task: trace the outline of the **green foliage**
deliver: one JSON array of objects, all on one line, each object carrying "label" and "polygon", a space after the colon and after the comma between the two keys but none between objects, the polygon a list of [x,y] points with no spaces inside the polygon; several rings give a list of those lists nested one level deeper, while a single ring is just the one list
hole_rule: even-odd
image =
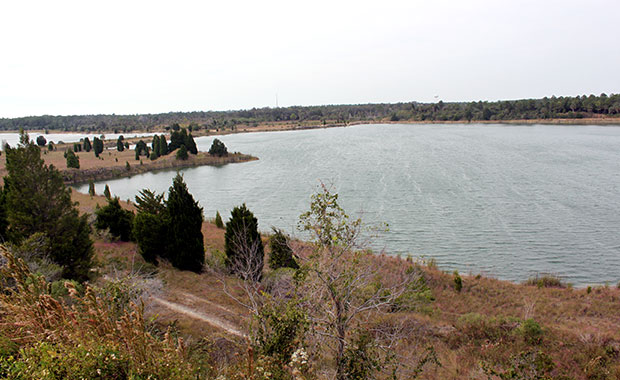
[{"label": "green foliage", "polygon": [[93,148],[92,147],[91,143],[88,137],[86,137],[83,142],[83,148],[85,152],[91,152],[89,151]]},{"label": "green foliage", "polygon": [[66,153],[66,163],[68,168],[74,168],[78,169],[80,168],[79,157],[72,151],[74,150],[69,149]]},{"label": "green foliage", "polygon": [[379,358],[378,348],[373,338],[368,331],[360,331],[352,342],[347,347],[342,358],[345,376],[344,378],[352,380],[358,380],[375,379],[374,374],[382,367]]},{"label": "green foliage", "polygon": [[220,214],[219,211],[216,211],[215,222],[216,227],[222,229],[224,229],[224,225]]},{"label": "green foliage", "polygon": [[187,148],[184,146],[186,145],[181,145],[176,154],[176,159],[182,160],[186,160],[188,159],[188,155]]},{"label": "green foliage", "polygon": [[512,318],[506,318],[502,316],[489,317],[476,313],[468,313],[461,316],[457,321],[455,326],[462,335],[462,339],[466,342],[485,341],[497,342],[496,341],[508,340],[513,333],[519,326],[519,320]]},{"label": "green foliage", "polygon": [[95,186],[95,185],[92,179],[90,180],[89,181],[89,188],[88,192],[91,197],[96,195]]},{"label": "green foliage", "polygon": [[158,215],[146,212],[138,212],[134,219],[133,228],[133,236],[138,245],[140,253],[146,262],[157,264],[157,257],[166,257],[166,237],[168,222],[164,215]]},{"label": "green foliage", "polygon": [[231,273],[237,274],[241,279],[257,282],[262,278],[262,273],[264,262],[264,247],[258,229],[258,221],[251,211],[244,204],[234,208],[231,213],[231,219],[226,223],[225,242],[225,251],[227,258],[227,266]]},{"label": "green foliage", "polygon": [[94,151],[95,156],[98,157],[103,152],[104,148],[104,144],[102,140],[97,137],[94,137],[92,147]]},{"label": "green foliage", "polygon": [[461,292],[463,284],[462,279],[459,274],[458,271],[454,271],[453,275],[454,275],[453,279],[454,283],[454,287],[457,292]]},{"label": "green foliage", "polygon": [[197,154],[198,152],[196,144],[194,139],[191,133],[189,133],[186,139],[185,144],[186,147],[190,154]]},{"label": "green foliage", "polygon": [[562,279],[557,276],[550,274],[537,274],[537,275],[528,279],[525,283],[527,285],[536,286],[539,288],[547,288],[552,287],[561,288],[565,288],[566,284],[562,280]]},{"label": "green foliage", "polygon": [[277,269],[286,267],[295,269],[300,268],[293,256],[293,251],[289,244],[289,237],[280,230],[273,227],[273,235],[270,236],[269,241],[270,248],[269,265],[271,269]]},{"label": "green foliage", "polygon": [[148,159],[149,155],[149,151],[148,148],[146,144],[143,140],[139,140],[135,147],[135,156],[136,160],[139,160],[141,155],[146,155]]},{"label": "green foliage", "polygon": [[124,151],[125,148],[124,143],[124,136],[122,135],[120,135],[117,140],[117,144],[116,142],[117,147],[117,151],[120,152]]},{"label": "green foliage", "polygon": [[96,216],[95,227],[100,230],[105,229],[109,229],[111,235],[123,241],[129,241],[131,236],[134,214],[127,210],[125,210],[121,207],[118,196],[108,200],[108,204],[95,212]]},{"label": "green foliage", "polygon": [[153,160],[157,158],[161,155],[160,152],[159,136],[155,135],[154,134],[151,145],[152,149],[151,154],[151,159]]},{"label": "green foliage", "polygon": [[61,278],[63,268],[51,260],[50,240],[45,233],[37,232],[25,239],[19,244],[8,243],[7,247],[14,256],[24,261],[30,271],[35,274],[43,277],[48,281],[53,281]]},{"label": "green foliage", "polygon": [[51,140],[48,144],[48,151],[53,151],[55,149],[54,145],[52,141]]},{"label": "green foliage", "polygon": [[[7,170],[9,174],[5,177],[6,205],[8,226],[7,233],[9,240],[17,244],[36,232],[43,232],[50,240],[50,255],[52,260],[63,267],[63,277],[80,280],[87,279],[93,252],[90,230],[86,214],[80,217],[71,200],[70,189],[66,188],[59,172],[52,165],[46,166],[40,156],[40,148],[29,141],[16,148],[6,149]],[[27,141],[27,134],[21,139]]]},{"label": "green foliage", "polygon": [[222,141],[216,138],[213,142],[208,152],[210,155],[219,156],[217,157],[227,156],[228,152],[226,147]]},{"label": "green foliage", "polygon": [[41,135],[37,137],[36,142],[38,146],[42,147],[46,145],[47,141],[45,137]]},{"label": "green foliage", "polygon": [[283,301],[277,301],[273,299],[269,299],[256,317],[255,321],[257,328],[254,345],[258,353],[273,358],[277,366],[284,367],[290,362],[292,354],[299,348],[303,347],[304,341],[304,336],[309,326],[309,321],[305,312],[300,306],[298,301],[294,299]]},{"label": "green foliage", "polygon": [[555,367],[555,364],[550,356],[539,350],[522,351],[517,355],[512,355],[508,368],[501,370],[494,370],[489,365],[483,364],[483,369],[486,374],[496,376],[503,380],[549,380],[560,379],[553,376],[552,372]]},{"label": "green foliage", "polygon": [[532,345],[536,345],[541,343],[544,334],[543,330],[539,324],[533,319],[529,318],[521,323],[521,325],[518,330],[519,334],[524,338],[525,342]]},{"label": "green foliage", "polygon": [[104,189],[104,193],[103,193],[106,199],[111,200],[111,193],[108,185],[106,184]]},{"label": "green foliage", "polygon": [[168,198],[166,204],[166,211],[170,220],[170,225],[168,231],[168,258],[174,266],[180,269],[201,272],[204,265],[204,250],[203,235],[201,231],[203,219],[202,209],[189,192],[182,176],[178,173],[169,189]]}]

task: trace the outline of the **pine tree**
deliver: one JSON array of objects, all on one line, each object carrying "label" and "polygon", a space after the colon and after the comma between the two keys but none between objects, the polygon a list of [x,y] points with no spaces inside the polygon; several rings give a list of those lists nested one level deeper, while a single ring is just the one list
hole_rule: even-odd
[{"label": "pine tree", "polygon": [[245,280],[249,280],[257,282],[261,280],[264,263],[264,247],[258,229],[258,222],[251,211],[244,205],[236,207],[232,210],[230,220],[226,223],[225,242],[225,250],[227,266],[231,272],[236,274]]},{"label": "pine tree", "polygon": [[63,277],[80,280],[87,280],[93,253],[93,247],[90,238],[90,229],[86,215],[80,216],[71,199],[70,190],[64,184],[60,172],[52,165],[48,166],[44,164],[39,147],[28,141],[28,134],[22,133],[20,147],[6,149],[6,167],[8,174],[4,179],[6,195],[6,206],[8,226],[7,233],[9,240],[17,244],[37,232],[43,232],[49,240],[49,250],[52,260],[63,268]]},{"label": "pine tree", "polygon": [[208,153],[211,155],[215,155],[220,157],[229,155],[228,154],[227,149],[223,142],[216,138],[213,142]]},{"label": "pine tree", "polygon": [[280,230],[273,227],[273,234],[269,240],[270,249],[269,264],[270,268],[274,270],[280,268],[286,267],[295,269],[299,267],[293,256],[293,252],[289,244],[289,237]]},{"label": "pine tree", "polygon": [[99,209],[95,212],[96,215],[95,228],[100,229],[109,229],[111,235],[123,241],[129,241],[131,237],[132,226],[134,217],[133,213],[122,208],[118,197],[114,197],[113,199],[109,199],[107,205]]},{"label": "pine tree", "polygon": [[185,145],[190,154],[194,154],[194,155],[198,153],[197,147],[193,137],[191,133],[186,137]]},{"label": "pine tree", "polygon": [[74,151],[70,149],[65,153],[67,167],[70,168],[74,168],[78,169],[80,168],[79,157],[73,152]]},{"label": "pine tree", "polygon": [[188,159],[188,155],[187,148],[184,146],[186,145],[181,145],[176,154],[176,158],[182,160],[186,160]]},{"label": "pine tree", "polygon": [[216,211],[215,224],[217,228],[223,229],[224,227],[224,225],[220,214],[219,211]]},{"label": "pine tree", "polygon": [[91,142],[90,141],[88,137],[87,136],[84,140],[83,144],[83,148],[85,152],[90,152],[90,151],[92,148]]},{"label": "pine tree", "polygon": [[125,148],[123,140],[124,140],[124,136],[122,135],[120,135],[117,140],[117,151],[120,152],[124,151]]},{"label": "pine tree", "polygon": [[160,150],[159,155],[162,156],[167,155],[169,152],[168,143],[167,143],[165,135],[162,134],[160,137],[159,141],[160,143]]},{"label": "pine tree", "polygon": [[93,180],[89,180],[89,195],[92,196],[90,197],[95,196],[95,186]]},{"label": "pine tree", "polygon": [[110,200],[111,198],[111,193],[108,185],[106,183],[104,190],[104,195],[106,199]]},{"label": "pine tree", "polygon": [[135,198],[136,202],[137,214],[134,219],[133,228],[133,236],[137,243],[141,254],[146,261],[157,264],[157,256],[167,258],[168,238],[168,230],[170,224],[163,198],[163,194],[157,194],[147,189],[143,189]]},{"label": "pine tree", "polygon": [[95,156],[98,157],[103,152],[104,146],[103,141],[96,137],[94,137],[93,144],[93,148]]},{"label": "pine tree", "polygon": [[175,267],[184,270],[190,270],[196,272],[201,272],[204,264],[204,248],[203,235],[201,231],[203,219],[202,209],[189,192],[182,176],[179,174],[173,179],[173,184],[170,188],[166,205],[166,211],[170,221],[168,237],[168,258]]}]

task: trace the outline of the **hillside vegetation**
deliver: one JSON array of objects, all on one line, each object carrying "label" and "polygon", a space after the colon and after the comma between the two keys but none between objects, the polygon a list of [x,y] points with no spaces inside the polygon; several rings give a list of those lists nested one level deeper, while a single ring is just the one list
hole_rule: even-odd
[{"label": "hillside vegetation", "polygon": [[174,112],[158,114],[130,115],[110,115],[36,116],[6,119],[0,119],[0,130],[17,130],[21,128],[28,130],[39,130],[48,129],[79,132],[110,131],[120,133],[137,130],[158,130],[175,123],[191,126],[192,130],[231,131],[255,128],[260,125],[284,123],[296,126],[344,124],[358,122],[407,121],[458,121],[463,122],[478,121],[537,120],[562,119],[613,118],[620,116],[620,94],[585,95],[572,97],[547,97],[540,99],[530,99],[490,102],[453,102],[421,103],[417,102],[347,105],[299,106],[272,108],[255,108],[248,110],[191,112]]}]

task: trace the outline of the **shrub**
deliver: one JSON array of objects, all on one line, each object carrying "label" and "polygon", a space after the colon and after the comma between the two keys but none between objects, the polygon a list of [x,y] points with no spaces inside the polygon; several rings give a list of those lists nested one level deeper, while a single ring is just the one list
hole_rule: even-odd
[{"label": "shrub", "polygon": [[454,287],[457,292],[461,292],[463,286],[462,279],[459,274],[458,271],[454,271],[453,276],[454,274],[453,282],[454,280]]},{"label": "shrub", "polygon": [[100,230],[105,229],[109,229],[112,236],[116,237],[123,241],[129,241],[131,238],[132,227],[134,214],[131,212],[122,208],[118,197],[114,197],[113,199],[109,199],[107,205],[95,211],[96,216],[95,227]]},{"label": "shrub", "polygon": [[543,330],[539,324],[535,320],[530,318],[522,322],[520,327],[517,330],[524,339],[528,344],[536,345],[540,343],[542,339],[543,335]]},{"label": "shrub", "polygon": [[508,338],[512,331],[519,326],[518,320],[507,318],[501,316],[495,317],[489,317],[476,313],[468,313],[461,316],[457,321],[455,327],[464,335],[466,340],[483,340],[496,341]]},{"label": "shrub", "polygon": [[269,239],[269,245],[271,250],[269,258],[269,265],[271,269],[286,268],[286,267],[295,269],[300,268],[293,256],[293,251],[289,245],[289,237],[280,230],[272,226],[273,234]]},{"label": "shrub", "polygon": [[525,283],[526,285],[535,286],[539,288],[547,288],[552,287],[561,288],[565,288],[566,284],[557,276],[550,274],[537,274],[537,275],[528,279]]},{"label": "shrub", "polygon": [[189,156],[188,157],[188,152],[186,147],[184,146],[186,145],[181,145],[176,154],[176,159],[183,160],[187,160]]}]

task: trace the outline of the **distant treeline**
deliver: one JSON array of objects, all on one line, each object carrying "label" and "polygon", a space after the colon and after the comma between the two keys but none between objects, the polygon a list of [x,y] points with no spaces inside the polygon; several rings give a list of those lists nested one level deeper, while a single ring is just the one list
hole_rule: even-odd
[{"label": "distant treeline", "polygon": [[7,119],[0,119],[0,130],[37,129],[46,129],[87,132],[100,131],[113,131],[120,133],[136,130],[150,130],[173,124],[190,125],[195,129],[234,129],[238,126],[253,127],[263,123],[288,121],[289,122],[311,122],[320,124],[335,123],[346,123],[364,121],[461,121],[572,118],[581,118],[601,115],[620,116],[620,94],[602,95],[596,96],[558,97],[491,102],[453,102],[421,103],[415,102],[387,104],[300,106],[229,111],[187,112],[173,112],[160,114],[124,115],[37,116]]}]

